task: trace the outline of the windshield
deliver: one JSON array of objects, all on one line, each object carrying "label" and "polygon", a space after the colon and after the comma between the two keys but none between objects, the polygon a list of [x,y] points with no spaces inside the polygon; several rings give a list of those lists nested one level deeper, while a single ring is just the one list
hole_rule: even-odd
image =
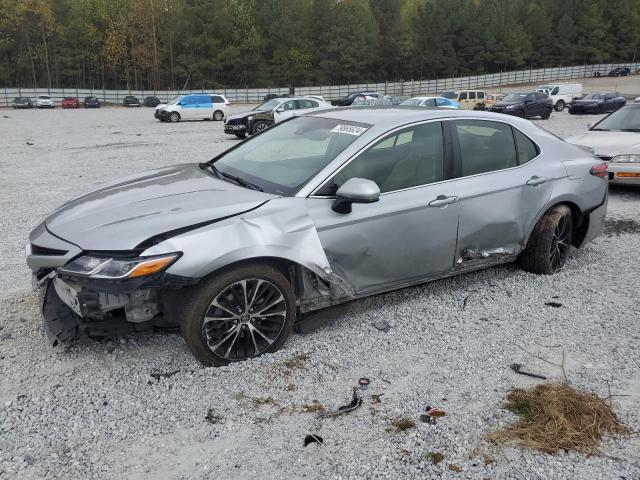
[{"label": "windshield", "polygon": [[50,97],[45,95],[41,95],[40,94],[39,99],[50,99]]},{"label": "windshield", "polygon": [[272,99],[256,107],[254,110],[261,111],[270,111],[277,107],[277,105],[281,103],[283,101],[280,99]]},{"label": "windshield", "polygon": [[407,106],[416,106],[421,104],[422,99],[418,98],[410,98],[400,103],[400,105]]},{"label": "windshield", "polygon": [[361,135],[371,125],[348,121],[313,117],[298,117],[275,126],[247,141],[217,159],[214,165],[220,173],[238,177],[259,187],[266,192],[290,197]]},{"label": "windshield", "polygon": [[524,100],[524,98],[528,95],[525,93],[512,93],[507,95],[506,95],[503,100],[509,102],[516,102]]},{"label": "windshield", "polygon": [[640,108],[636,107],[623,107],[605,118],[594,126],[591,130],[623,131],[640,132]]},{"label": "windshield", "polygon": [[582,99],[589,100],[597,100],[605,98],[600,94],[594,93],[592,93],[587,95]]},{"label": "windshield", "polygon": [[174,105],[178,103],[181,99],[182,97],[179,96],[174,98],[169,102],[168,101],[168,105]]}]

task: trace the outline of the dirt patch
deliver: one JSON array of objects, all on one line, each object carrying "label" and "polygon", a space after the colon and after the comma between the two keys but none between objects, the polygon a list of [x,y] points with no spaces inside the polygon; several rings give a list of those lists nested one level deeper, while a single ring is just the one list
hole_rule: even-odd
[{"label": "dirt patch", "polygon": [[607,236],[618,236],[624,234],[636,234],[640,233],[640,222],[632,219],[607,219],[604,226],[604,234]]},{"label": "dirt patch", "polygon": [[548,453],[555,453],[560,450],[573,450],[590,455],[599,454],[598,446],[604,434],[625,435],[630,433],[630,429],[619,421],[611,406],[603,399],[594,394],[578,391],[565,384],[543,384],[530,389],[514,389],[509,392],[504,407],[521,418],[513,425],[490,435],[489,439],[495,443],[511,442]]},{"label": "dirt patch", "polygon": [[403,432],[407,430],[415,428],[416,424],[412,419],[406,418],[401,418],[395,419],[391,422],[391,426],[386,430],[389,432],[398,433]]}]

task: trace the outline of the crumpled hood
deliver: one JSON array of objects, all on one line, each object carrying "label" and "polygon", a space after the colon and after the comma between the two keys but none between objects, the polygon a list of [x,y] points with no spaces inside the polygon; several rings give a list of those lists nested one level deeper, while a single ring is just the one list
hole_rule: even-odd
[{"label": "crumpled hood", "polygon": [[204,171],[196,164],[185,164],[150,171],[127,177],[93,192],[70,201],[52,213],[46,220],[46,227],[51,233],[78,246],[84,250],[131,250],[150,237],[174,230],[238,214],[255,208],[277,196],[237,186],[215,178]]},{"label": "crumpled hood", "polygon": [[225,121],[233,120],[238,119],[242,119],[247,117],[253,115],[265,113],[257,110],[249,110],[251,111],[247,111],[226,116]]},{"label": "crumpled hood", "polygon": [[636,132],[593,131],[589,131],[583,134],[572,136],[565,140],[570,143],[589,147],[594,150],[596,155],[611,156],[622,154],[627,154],[640,153],[640,133]]}]

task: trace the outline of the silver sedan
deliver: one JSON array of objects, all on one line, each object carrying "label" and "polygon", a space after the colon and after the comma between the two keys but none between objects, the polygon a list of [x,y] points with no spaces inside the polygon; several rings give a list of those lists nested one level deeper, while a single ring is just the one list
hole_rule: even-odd
[{"label": "silver sedan", "polygon": [[607,166],[589,152],[563,141],[523,119],[490,113],[397,108],[351,108],[320,111],[286,121],[238,144],[207,163],[178,165],[131,176],[64,204],[31,232],[26,259],[42,290],[44,323],[51,343],[68,342],[82,334],[99,336],[160,326],[177,326],[196,357],[205,365],[222,365],[274,351],[284,344],[296,322],[304,322],[322,309],[379,293],[517,260],[522,268],[536,274],[552,274],[563,267],[571,246],[580,247],[601,233],[607,204]]}]

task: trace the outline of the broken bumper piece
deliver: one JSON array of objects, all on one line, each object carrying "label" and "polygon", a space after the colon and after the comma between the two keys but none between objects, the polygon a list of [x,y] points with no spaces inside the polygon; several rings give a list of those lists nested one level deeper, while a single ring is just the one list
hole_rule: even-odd
[{"label": "broken bumper piece", "polygon": [[163,292],[195,284],[199,280],[166,274],[156,278],[122,282],[112,281],[102,281],[64,277],[53,275],[41,285],[41,309],[48,341],[53,346],[63,343],[69,343],[83,334],[94,337],[114,336],[147,330],[152,327],[172,327],[177,325],[163,314],[161,300]]}]

